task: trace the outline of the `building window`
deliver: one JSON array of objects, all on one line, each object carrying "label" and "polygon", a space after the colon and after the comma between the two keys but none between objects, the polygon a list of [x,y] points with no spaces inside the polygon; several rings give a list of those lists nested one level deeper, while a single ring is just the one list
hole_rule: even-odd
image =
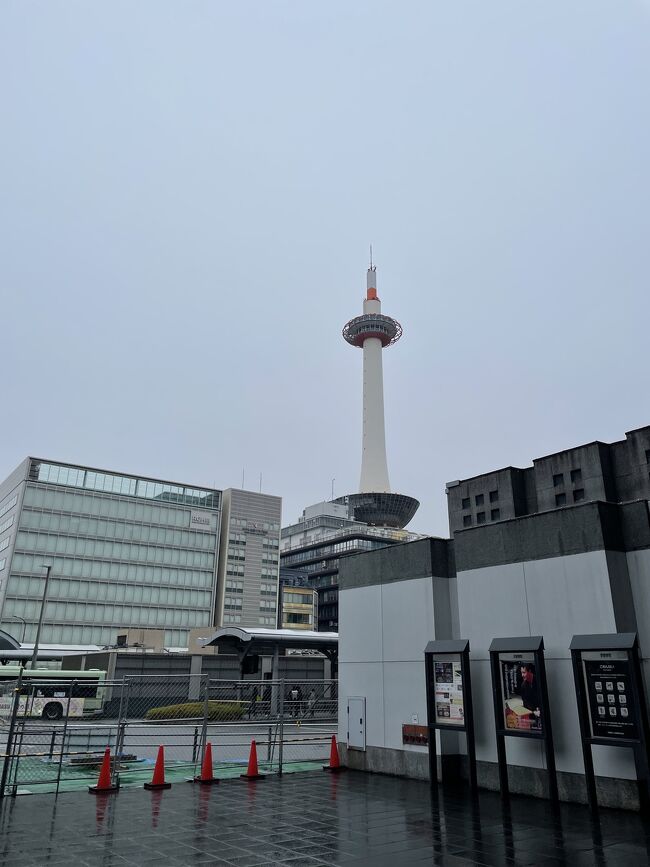
[{"label": "building window", "polygon": [[558,474],[554,474],[553,477],[553,483],[554,487],[560,487],[564,485],[564,478],[562,473]]},{"label": "building window", "polygon": [[491,519],[492,521],[496,521],[500,520],[500,510],[498,509],[495,509],[491,510]]},{"label": "building window", "polygon": [[484,494],[480,494],[475,496],[475,503],[477,507],[483,505],[484,501]]},{"label": "building window", "polygon": [[585,499],[585,492],[583,488],[574,490],[573,494],[573,498],[574,502],[577,502]]},{"label": "building window", "polygon": [[556,507],[562,506],[566,504],[566,496],[565,492],[560,494],[556,495],[555,500]]},{"label": "building window", "polygon": [[462,499],[462,509],[469,509],[471,504],[470,498],[468,497]]},{"label": "building window", "polygon": [[477,523],[480,524],[485,523],[486,519],[486,517],[485,512],[478,512],[476,516],[477,520]]},{"label": "building window", "polygon": [[574,469],[570,471],[571,482],[574,484],[581,481],[582,479],[581,468]]},{"label": "building window", "polygon": [[646,462],[649,463],[650,463],[650,449],[646,449],[645,452]]},{"label": "building window", "polygon": [[491,503],[497,502],[499,498],[498,494],[498,490],[494,490],[489,492],[489,499]]},{"label": "building window", "polygon": [[472,519],[471,515],[464,515],[463,518],[463,525],[464,527],[468,527],[472,525]]}]

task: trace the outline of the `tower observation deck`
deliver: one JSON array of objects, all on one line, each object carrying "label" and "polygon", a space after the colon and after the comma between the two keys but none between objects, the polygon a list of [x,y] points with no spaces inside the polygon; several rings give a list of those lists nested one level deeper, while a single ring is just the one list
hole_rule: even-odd
[{"label": "tower observation deck", "polygon": [[382,313],[376,286],[376,268],[371,264],[367,273],[367,293],[363,305],[363,314],[352,319],[345,325],[342,334],[348,343],[363,350],[363,419],[361,475],[359,492],[338,499],[350,505],[356,519],[372,525],[402,528],[411,520],[420,504],[417,500],[405,495],[392,493],[390,489],[386,453],[383,390],[382,350],[398,341],[402,335],[402,327],[396,320]]}]

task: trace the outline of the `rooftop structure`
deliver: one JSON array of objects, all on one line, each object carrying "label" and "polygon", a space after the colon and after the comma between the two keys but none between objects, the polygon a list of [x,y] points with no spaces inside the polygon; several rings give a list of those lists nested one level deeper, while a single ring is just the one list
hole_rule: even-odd
[{"label": "rooftop structure", "polygon": [[391,493],[386,455],[383,386],[382,350],[398,341],[402,335],[402,327],[396,320],[383,314],[376,286],[376,269],[371,262],[367,275],[367,293],[363,305],[363,314],[350,320],[343,329],[343,337],[350,345],[363,349],[363,419],[361,476],[358,494],[351,494],[336,501],[348,505],[355,519],[367,524],[399,528],[406,526],[413,517],[419,505],[417,499],[404,495]]},{"label": "rooftop structure", "polygon": [[574,504],[598,500],[617,503],[650,498],[650,426],[626,432],[624,440],[608,443],[596,441],[535,459],[531,467],[521,468],[511,466],[472,477],[447,483],[449,523],[451,533],[477,526],[535,514]]}]

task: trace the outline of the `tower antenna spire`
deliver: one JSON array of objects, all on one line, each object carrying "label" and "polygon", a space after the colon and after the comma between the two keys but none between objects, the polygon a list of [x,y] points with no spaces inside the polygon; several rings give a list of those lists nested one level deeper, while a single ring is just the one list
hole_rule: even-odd
[{"label": "tower antenna spire", "polygon": [[370,267],[371,271],[373,267],[373,261],[372,244],[370,244]]}]

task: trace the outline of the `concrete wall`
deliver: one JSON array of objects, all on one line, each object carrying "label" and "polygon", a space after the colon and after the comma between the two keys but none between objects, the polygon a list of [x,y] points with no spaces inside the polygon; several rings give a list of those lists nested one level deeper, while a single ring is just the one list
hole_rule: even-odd
[{"label": "concrete wall", "polygon": [[[424,647],[436,632],[436,623],[441,637],[450,637],[451,625],[450,599],[455,595],[447,575],[448,552],[445,541],[428,539],[347,558],[341,562],[339,630],[339,737],[348,764],[353,767],[425,778],[428,772],[428,752],[426,747],[402,744],[402,724],[426,724],[426,697],[424,687]],[[347,698],[359,696],[366,698],[366,753],[344,749],[347,742]]]}]

